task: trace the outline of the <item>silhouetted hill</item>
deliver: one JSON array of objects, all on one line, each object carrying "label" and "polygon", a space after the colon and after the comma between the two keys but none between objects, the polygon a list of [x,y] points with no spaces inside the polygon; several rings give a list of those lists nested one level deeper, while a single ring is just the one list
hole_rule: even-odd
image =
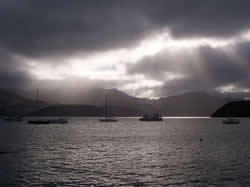
[{"label": "silhouetted hill", "polygon": [[153,100],[147,99],[143,99],[130,96],[118,90],[114,89],[109,90],[101,89],[93,89],[88,92],[85,96],[84,94],[82,102],[89,103],[84,105],[81,104],[77,105],[53,105],[35,112],[31,115],[44,116],[104,116],[104,106],[105,94],[109,93],[108,94],[108,106],[109,114],[115,116],[138,116],[142,115],[146,113],[159,113],[165,116],[210,116],[216,109],[220,107],[228,101],[222,98],[210,95],[202,92],[192,93],[187,93],[182,95],[163,98]]},{"label": "silhouetted hill", "polygon": [[220,97],[210,95],[204,92],[195,92],[191,93],[187,93],[182,95],[177,96],[173,96],[165,98],[161,98],[157,100],[155,100],[155,106],[159,109],[157,110],[162,111],[163,116],[164,115],[175,116],[209,116],[219,107],[220,107],[225,104],[228,100]]},{"label": "silhouetted hill", "polygon": [[[105,111],[104,107],[100,107],[89,105],[52,105],[36,111],[30,114],[30,116],[57,116],[80,117],[80,116],[85,117],[100,117],[105,115],[104,112]],[[142,115],[140,112],[133,108],[124,107],[110,106],[108,109],[108,114],[111,116],[121,116],[119,117],[126,116],[137,116]]]},{"label": "silhouetted hill", "polygon": [[137,98],[130,96],[127,94],[123,92],[116,89],[107,89],[95,88],[97,89],[92,89],[85,91],[82,93],[80,103],[82,104],[86,104],[99,106],[103,106],[105,103],[105,97],[107,94],[108,101],[108,105],[113,106],[127,106],[125,107],[131,106],[135,107]]},{"label": "silhouetted hill", "polygon": [[31,111],[36,110],[41,107],[43,107],[47,105],[47,103],[45,102],[40,101],[36,101],[29,99],[24,98],[20,96],[13,91],[9,90],[0,90],[0,115],[3,116],[7,116],[24,115],[31,112]]},{"label": "silhouetted hill", "polygon": [[[105,95],[109,96],[108,97],[108,104],[114,106],[135,107],[135,105],[140,104],[147,104],[151,103],[151,100],[146,98],[137,98],[129,95],[117,89],[110,89],[96,88],[82,89],[74,90],[62,89],[64,88],[59,89],[55,88],[56,89],[40,89],[39,92],[40,99],[49,103],[54,104],[69,104],[86,105],[90,105],[103,106],[105,102]],[[21,96],[33,99],[35,95],[35,91],[33,90],[27,90],[25,91],[20,91]]]},{"label": "silhouetted hill", "polygon": [[[22,115],[27,114],[47,116],[56,115],[62,116],[64,115],[73,116],[102,116],[104,111],[105,95],[108,95],[108,107],[112,115],[117,116],[136,116],[148,113],[159,113],[165,116],[209,116],[220,107],[229,101],[221,97],[213,96],[203,92],[189,93],[181,95],[157,99],[139,98],[134,97],[116,89],[91,89],[80,92],[80,91],[74,94],[72,90],[70,95],[59,92],[58,98],[59,100],[54,100],[57,96],[56,92],[50,92],[53,96],[50,97],[50,104],[43,102],[37,102],[31,99],[25,98],[18,95],[12,91],[8,91],[0,90],[0,115],[15,115],[20,114]],[[54,105],[59,102],[62,105]],[[73,104],[69,104],[70,100]],[[34,99],[34,92],[33,97]]]},{"label": "silhouetted hill", "polygon": [[250,117],[250,101],[234,101],[236,102],[231,102],[224,105],[220,108],[213,114],[212,113],[212,117]]},{"label": "silhouetted hill", "polygon": [[138,98],[130,96],[116,89],[104,90],[106,89],[93,89],[84,93],[83,98],[81,103],[90,104],[88,105],[104,106],[105,94],[108,94],[108,101],[109,105],[134,108],[141,113],[152,113],[156,112],[168,116],[209,116],[218,108],[225,104],[229,100],[227,99],[210,95],[204,92],[198,92],[188,93],[181,95],[168,97],[164,98],[154,99],[153,100],[145,98]]},{"label": "silhouetted hill", "polygon": [[30,116],[77,116],[100,116],[100,115],[102,112],[103,111],[99,108],[95,106],[85,105],[53,105],[43,108],[31,113]]}]

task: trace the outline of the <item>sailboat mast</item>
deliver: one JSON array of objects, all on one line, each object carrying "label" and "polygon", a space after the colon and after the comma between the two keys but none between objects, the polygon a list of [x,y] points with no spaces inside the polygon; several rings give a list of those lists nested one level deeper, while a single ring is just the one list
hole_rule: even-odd
[{"label": "sailboat mast", "polygon": [[39,89],[37,87],[36,94],[36,102],[40,101],[39,100]]},{"label": "sailboat mast", "polygon": [[105,98],[105,117],[107,117],[108,112],[107,109],[108,111],[107,103],[107,98],[108,100],[107,95],[106,93]]}]

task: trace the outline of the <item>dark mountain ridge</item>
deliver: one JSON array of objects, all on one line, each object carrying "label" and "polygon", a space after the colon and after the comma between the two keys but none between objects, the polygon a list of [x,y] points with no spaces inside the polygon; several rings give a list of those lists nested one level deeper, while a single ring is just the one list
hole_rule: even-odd
[{"label": "dark mountain ridge", "polygon": [[238,101],[230,102],[224,105],[220,108],[214,113],[213,112],[212,117],[250,117],[250,101],[242,100],[244,101]]},{"label": "dark mountain ridge", "polygon": [[14,91],[13,90],[9,90],[1,89],[0,92],[0,116],[8,116],[25,115],[29,114],[31,112],[40,108],[42,108],[48,105],[49,104],[43,101],[36,101],[31,99],[25,98],[19,95]]},{"label": "dark mountain ridge", "polygon": [[[64,116],[73,117],[101,117],[105,116],[105,108],[100,106],[86,105],[53,105],[46,107],[36,111],[32,112],[29,116],[55,116],[60,117]],[[109,106],[108,111],[108,115],[111,116],[127,117],[138,116],[142,115],[142,113],[134,108],[125,107],[113,106]]]},{"label": "dark mountain ridge", "polygon": [[[104,112],[105,97],[107,94],[108,100],[108,107],[111,115],[118,116],[136,116],[148,113],[159,113],[165,116],[211,116],[213,112],[223,105],[228,102],[228,99],[210,95],[204,92],[197,92],[187,93],[180,95],[156,99],[140,98],[136,98],[116,89],[89,89],[91,90],[86,90],[81,93],[76,93],[76,98],[71,99],[72,95],[65,99],[66,102],[57,104],[58,102],[51,99],[49,103],[41,102],[38,106],[37,102],[32,99],[24,98],[14,93],[9,94],[8,92],[0,91],[0,106],[2,106],[0,111],[2,115],[10,115],[6,110],[14,114],[45,116],[47,115],[62,116],[103,116]],[[80,101],[78,103],[68,104],[70,100]]]}]

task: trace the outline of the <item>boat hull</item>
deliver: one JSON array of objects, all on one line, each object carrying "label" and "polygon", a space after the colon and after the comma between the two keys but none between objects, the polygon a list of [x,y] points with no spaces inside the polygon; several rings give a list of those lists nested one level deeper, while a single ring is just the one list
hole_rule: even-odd
[{"label": "boat hull", "polygon": [[229,122],[223,121],[223,124],[231,125],[235,125],[241,123],[239,122]]},{"label": "boat hull", "polygon": [[225,119],[221,122],[224,124],[231,125],[235,125],[240,123],[240,120],[236,119]]},{"label": "boat hull", "polygon": [[163,119],[162,118],[158,119],[149,119],[139,118],[140,121],[163,121]]},{"label": "boat hull", "polygon": [[117,122],[117,120],[115,119],[99,119],[100,122]]},{"label": "boat hull", "polygon": [[29,120],[28,123],[31,124],[49,124],[52,123],[48,120]]}]

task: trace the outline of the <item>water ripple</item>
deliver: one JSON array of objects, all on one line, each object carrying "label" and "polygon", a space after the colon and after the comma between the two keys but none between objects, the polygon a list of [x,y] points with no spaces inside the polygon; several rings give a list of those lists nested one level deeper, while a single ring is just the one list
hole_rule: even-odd
[{"label": "water ripple", "polygon": [[[250,141],[248,120],[242,123],[240,128],[234,129],[226,128],[216,119],[172,119],[166,120],[162,123],[146,123],[142,125],[137,119],[122,119],[116,124],[104,124],[95,119],[73,119],[72,123],[59,126],[44,126],[12,125],[9,130],[6,126],[0,130],[0,146],[6,149],[0,151],[0,186],[129,186],[243,186],[250,186],[250,161],[249,157],[250,149],[248,145]],[[17,136],[13,137],[13,129],[19,132]],[[201,136],[204,142],[198,141]]]}]

